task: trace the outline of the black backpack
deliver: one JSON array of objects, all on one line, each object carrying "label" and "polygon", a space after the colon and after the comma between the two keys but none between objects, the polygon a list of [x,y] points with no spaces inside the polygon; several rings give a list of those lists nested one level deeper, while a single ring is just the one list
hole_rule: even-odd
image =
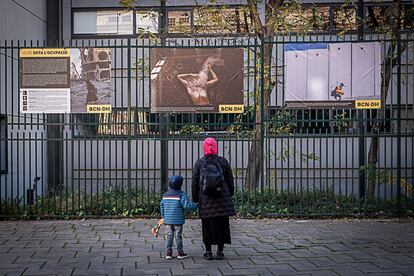
[{"label": "black backpack", "polygon": [[212,197],[218,197],[223,193],[224,176],[222,168],[220,164],[215,160],[210,160],[206,159],[203,163],[201,167],[200,178],[200,185],[202,193],[207,196]]}]

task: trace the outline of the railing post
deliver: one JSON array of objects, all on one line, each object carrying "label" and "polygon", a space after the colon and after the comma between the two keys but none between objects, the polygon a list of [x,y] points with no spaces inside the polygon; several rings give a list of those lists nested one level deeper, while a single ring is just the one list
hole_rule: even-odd
[{"label": "railing post", "polygon": [[358,133],[358,137],[359,153],[358,151],[359,159],[359,198],[361,199],[365,198],[365,187],[366,183],[365,172],[366,163],[365,162],[365,139],[364,118],[364,114],[363,110],[358,110],[358,129],[359,129]]},{"label": "railing post", "polygon": [[[47,186],[48,196],[54,195],[56,196],[57,189],[59,192],[63,185],[63,115],[59,114],[47,114],[47,124],[46,122],[47,134],[47,175]],[[59,2],[57,1],[48,0],[46,12],[47,22],[46,26],[48,46],[46,47],[58,47],[60,39],[59,38]]]},{"label": "railing post", "polygon": [[265,55],[265,36],[262,35],[260,39],[260,66],[261,66],[260,70],[261,74],[260,79],[260,132],[260,142],[261,146],[260,161],[261,166],[260,167],[261,172],[260,173],[260,180],[261,202],[261,215],[264,216],[264,123],[265,125],[264,118],[264,104],[268,104],[264,102],[265,84],[265,75],[264,73],[265,67],[264,63],[266,62],[264,55]]},{"label": "railing post", "polygon": [[399,32],[397,38],[397,206],[398,216],[401,216],[402,212],[401,199],[401,37]]},{"label": "railing post", "polygon": [[128,127],[127,141],[128,153],[127,157],[128,159],[127,161],[128,171],[127,175],[128,179],[128,202],[127,206],[128,210],[128,213],[131,214],[131,129],[131,75],[131,40],[132,39],[128,38],[127,47],[127,68],[128,66],[127,73],[128,71],[127,79],[128,77],[127,86],[127,101]]},{"label": "railing post", "polygon": [[[361,199],[365,198],[365,188],[366,184],[365,171],[366,166],[365,157],[365,139],[364,116],[364,110],[358,110],[358,129],[359,159],[359,198]],[[358,0],[357,13],[358,11],[358,41],[363,41],[364,39],[364,8],[363,0]]]},{"label": "railing post", "polygon": [[[167,113],[160,113],[160,136],[161,152],[160,161],[161,165],[160,170],[160,181],[161,179],[160,188],[161,195],[166,188],[167,190],[168,172],[168,136],[169,114]],[[167,19],[166,0],[161,0],[161,17],[160,21],[161,41],[161,46],[165,46],[166,42],[166,38],[165,38],[167,26]]]}]

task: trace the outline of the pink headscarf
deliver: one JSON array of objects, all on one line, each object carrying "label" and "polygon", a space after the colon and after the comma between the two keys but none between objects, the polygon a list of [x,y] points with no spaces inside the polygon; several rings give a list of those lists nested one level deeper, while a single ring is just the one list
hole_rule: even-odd
[{"label": "pink headscarf", "polygon": [[216,140],[213,138],[206,138],[203,143],[204,150],[204,154],[206,155],[211,154],[216,154],[218,153],[218,149]]}]

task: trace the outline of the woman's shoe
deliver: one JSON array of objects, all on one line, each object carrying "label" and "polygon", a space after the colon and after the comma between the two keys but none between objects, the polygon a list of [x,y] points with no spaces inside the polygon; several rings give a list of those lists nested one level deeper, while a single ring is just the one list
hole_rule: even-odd
[{"label": "woman's shoe", "polygon": [[218,260],[223,260],[224,258],[224,256],[223,251],[218,251],[217,250],[215,259]]},{"label": "woman's shoe", "polygon": [[211,260],[215,259],[213,257],[213,255],[211,251],[207,251],[203,254],[203,258],[207,260]]}]

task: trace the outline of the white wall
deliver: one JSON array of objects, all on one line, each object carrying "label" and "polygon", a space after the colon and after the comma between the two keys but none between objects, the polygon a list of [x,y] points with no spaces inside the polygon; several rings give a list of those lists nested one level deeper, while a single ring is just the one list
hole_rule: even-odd
[{"label": "white wall", "polygon": [[[328,136],[324,138],[270,138],[265,140],[265,186],[280,190],[305,188],[320,190],[328,187],[338,194],[347,195],[357,195],[359,182],[359,159],[358,137],[332,137]],[[95,193],[116,185],[125,189],[128,185],[128,141],[114,140],[95,141],[91,139],[73,139],[64,144],[64,148],[68,149],[66,158],[68,170],[65,179],[65,185],[70,189],[91,191]],[[131,144],[131,185],[139,189],[160,191],[160,173],[161,161],[160,142],[144,138],[140,140],[132,139]],[[202,140],[194,139],[189,139],[184,141],[168,141],[168,165],[169,175],[178,174],[184,176],[184,189],[190,191],[192,169],[195,161],[203,155]],[[248,158],[251,142],[236,139],[232,141],[219,141],[219,154],[228,160],[234,172],[236,187],[242,188],[248,162]],[[380,138],[379,168],[394,178],[390,181],[380,181],[378,195],[389,198],[396,193],[395,183],[397,155],[397,138]],[[402,178],[409,183],[413,183],[414,177],[414,139],[403,137],[401,141],[401,156]],[[289,149],[290,154],[283,160],[280,156]],[[314,154],[317,158],[302,158],[302,156]],[[370,145],[370,139],[366,138],[366,145]],[[368,158],[368,146],[364,155]],[[395,187],[391,191],[392,183]]]},{"label": "white wall", "polygon": [[7,40],[42,40],[46,38],[46,0],[2,0],[0,3],[0,37],[2,41]]},{"label": "white wall", "polygon": [[[43,123],[43,115],[23,116],[19,113],[18,106],[18,50],[9,48],[5,49],[5,40],[8,47],[17,46],[18,40],[23,47],[23,40],[26,40],[29,46],[32,39],[35,46],[37,40],[42,41],[46,39],[46,0],[0,0],[0,6],[0,114],[7,114],[7,121],[9,124],[7,132],[7,148],[8,170],[7,174],[0,175],[0,187],[1,199],[6,196],[14,198],[18,195],[22,196],[26,194],[26,189],[33,183],[33,179],[36,175],[42,177],[38,187],[38,194],[46,180],[47,168],[45,156],[46,156],[46,142],[41,139],[46,137],[46,133],[43,127],[38,128],[29,126],[22,126],[26,122],[29,124]],[[26,199],[21,198],[22,202]],[[13,45],[10,43],[13,39]],[[1,151],[0,154],[6,154]]]}]

